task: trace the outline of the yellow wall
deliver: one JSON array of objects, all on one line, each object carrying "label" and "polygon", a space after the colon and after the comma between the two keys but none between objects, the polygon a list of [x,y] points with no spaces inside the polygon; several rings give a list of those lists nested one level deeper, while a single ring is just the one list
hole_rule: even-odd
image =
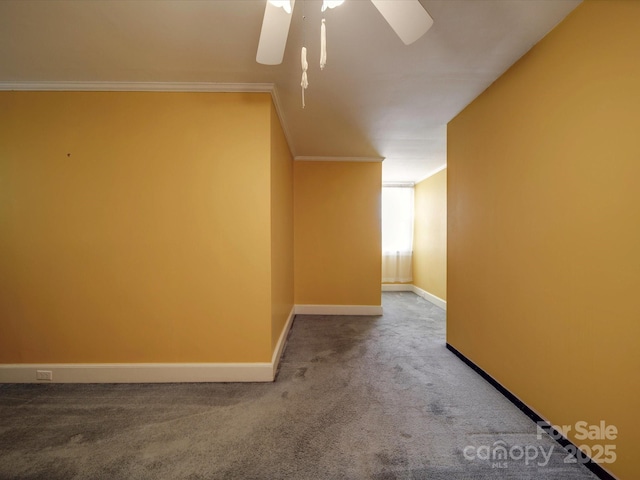
[{"label": "yellow wall", "polygon": [[418,287],[446,301],[446,279],[447,205],[446,201],[447,191],[447,176],[446,169],[416,184],[414,192],[414,235],[413,258],[413,284]]},{"label": "yellow wall", "polygon": [[325,162],[295,161],[294,166],[294,231],[295,271],[295,304],[356,305],[381,305],[381,236],[380,223],[381,163],[365,162]]},{"label": "yellow wall", "polygon": [[[270,174],[286,160],[280,140],[271,155],[271,100],[269,94],[2,92],[0,102],[0,363],[115,362],[239,362],[270,361],[272,352],[271,283],[271,214],[290,202],[286,191],[270,206]],[[290,242],[283,233],[292,223],[283,209],[274,238],[280,252]],[[279,291],[276,325],[282,324],[280,311],[289,298]],[[278,188],[286,182],[287,167],[273,184]],[[281,271],[274,278],[287,277]]]},{"label": "yellow wall", "polygon": [[271,259],[271,274],[272,326],[271,341],[272,349],[276,348],[277,342],[293,307],[293,294],[294,290],[293,279],[293,160],[274,106],[272,104],[271,111]]},{"label": "yellow wall", "polygon": [[[593,425],[603,420],[618,427],[619,435],[615,441],[617,462],[604,466],[623,479],[640,478],[640,466],[635,458],[640,441],[640,421],[638,403],[640,360],[640,304],[637,299],[640,282],[640,146],[638,129],[640,114],[640,1],[586,1],[448,125],[448,169],[448,341],[544,417],[558,425],[572,425],[581,420]],[[604,444],[613,442],[575,440],[579,444]]]}]

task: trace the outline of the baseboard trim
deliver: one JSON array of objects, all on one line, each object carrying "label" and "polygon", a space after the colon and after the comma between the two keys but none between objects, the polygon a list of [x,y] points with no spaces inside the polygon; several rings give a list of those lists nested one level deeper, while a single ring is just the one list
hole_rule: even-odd
[{"label": "baseboard trim", "polygon": [[[263,363],[176,363],[96,364],[12,364],[0,365],[0,383],[168,383],[191,382],[272,382],[274,369],[271,362]],[[52,372],[52,380],[36,380],[36,370],[43,370]]]},{"label": "baseboard trim", "polygon": [[[0,365],[0,383],[171,383],[194,382],[273,382],[286,343],[287,337],[295,316],[295,307],[292,308],[273,352],[271,362],[243,363],[142,363],[126,364],[122,363],[108,364],[8,364]],[[37,380],[36,375],[37,370],[51,371],[52,380]]]},{"label": "baseboard trim", "polygon": [[379,316],[383,314],[382,306],[364,305],[295,305],[295,314],[320,315],[339,315],[362,316]]},{"label": "baseboard trim", "polygon": [[417,295],[423,298],[433,304],[441,308],[446,311],[447,309],[447,302],[444,300],[418,287],[413,284],[413,292]]},{"label": "baseboard trim", "polygon": [[[571,447],[572,451],[578,451],[577,447],[574,443],[559,432],[545,419],[506,388],[480,367],[450,344],[446,342],[446,348],[449,350],[490,384],[533,421],[540,428],[551,435],[563,448]],[[585,459],[579,459],[590,471],[603,480],[616,480],[617,478],[600,465],[585,455]]]},{"label": "baseboard trim", "polygon": [[410,284],[382,284],[382,291],[406,291],[413,292],[414,286]]},{"label": "baseboard trim", "polygon": [[[239,363],[161,363],[65,364],[61,363],[15,364],[0,364],[0,383],[165,383],[198,382],[270,382],[274,380],[290,329],[296,314],[382,316],[382,306],[304,305],[294,305],[291,310],[273,352],[271,362]],[[51,380],[38,380],[35,375],[39,369],[51,372]]]},{"label": "baseboard trim", "polygon": [[284,327],[281,333],[273,353],[271,362],[272,366],[272,376],[271,380],[273,381],[276,375],[281,357],[285,347],[289,332],[293,323],[295,316],[295,306],[293,306],[290,312]]},{"label": "baseboard trim", "polygon": [[382,284],[382,291],[408,291],[412,292],[446,311],[447,307],[447,302],[444,300],[416,286],[412,284]]}]

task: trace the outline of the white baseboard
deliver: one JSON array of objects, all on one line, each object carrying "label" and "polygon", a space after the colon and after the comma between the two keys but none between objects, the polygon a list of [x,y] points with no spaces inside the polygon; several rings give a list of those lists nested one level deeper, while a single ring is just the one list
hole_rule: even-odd
[{"label": "white baseboard", "polygon": [[[262,363],[147,363],[125,364],[10,364],[0,365],[0,383],[162,383],[185,382],[268,382],[273,381],[273,365],[269,362]],[[51,372],[51,380],[36,380],[36,370],[42,370]]]},{"label": "white baseboard", "polygon": [[[271,362],[249,363],[144,363],[126,364],[122,363],[110,364],[8,364],[0,365],[0,383],[168,383],[191,382],[269,382],[273,381],[295,313],[295,308],[292,308],[273,353]],[[51,372],[51,380],[37,380],[35,371]]]},{"label": "white baseboard", "polygon": [[322,315],[340,315],[363,316],[379,316],[383,314],[382,306],[364,305],[295,305],[295,314]]},{"label": "white baseboard", "polygon": [[408,291],[413,292],[413,290],[414,286],[410,284],[382,284],[382,291]]},{"label": "white baseboard", "polygon": [[275,379],[276,372],[285,346],[288,334],[293,322],[295,315],[295,305],[293,305],[287,320],[274,350],[271,363],[272,365],[272,375],[271,382]]},{"label": "white baseboard", "polygon": [[413,285],[412,291],[419,296],[423,298],[433,304],[441,308],[446,311],[447,307],[446,308],[447,303],[446,301],[414,285]]},{"label": "white baseboard", "polygon": [[412,292],[446,311],[446,301],[416,286],[412,284],[382,284],[382,291],[408,291]]},{"label": "white baseboard", "polygon": [[[295,305],[290,313],[274,350],[271,362],[241,363],[155,363],[73,364],[52,363],[48,364],[0,364],[0,383],[163,383],[196,382],[273,382],[295,314],[340,315],[358,315],[375,316],[382,315],[382,306],[340,305]],[[39,370],[43,370],[51,373],[51,380],[38,380],[35,372]]]}]

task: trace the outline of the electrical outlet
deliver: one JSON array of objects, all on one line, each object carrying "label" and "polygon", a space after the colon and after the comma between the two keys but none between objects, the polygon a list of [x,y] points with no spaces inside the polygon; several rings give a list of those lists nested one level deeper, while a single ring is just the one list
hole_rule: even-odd
[{"label": "electrical outlet", "polygon": [[36,380],[46,380],[51,381],[52,379],[52,371],[46,370],[36,370]]}]

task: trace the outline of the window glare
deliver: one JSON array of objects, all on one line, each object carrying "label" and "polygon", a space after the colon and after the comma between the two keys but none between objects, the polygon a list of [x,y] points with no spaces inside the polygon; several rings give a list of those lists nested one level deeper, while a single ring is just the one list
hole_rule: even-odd
[{"label": "window glare", "polygon": [[383,187],[382,192],[382,245],[383,253],[398,252],[411,252],[413,239],[413,207],[414,189],[407,187]]}]

